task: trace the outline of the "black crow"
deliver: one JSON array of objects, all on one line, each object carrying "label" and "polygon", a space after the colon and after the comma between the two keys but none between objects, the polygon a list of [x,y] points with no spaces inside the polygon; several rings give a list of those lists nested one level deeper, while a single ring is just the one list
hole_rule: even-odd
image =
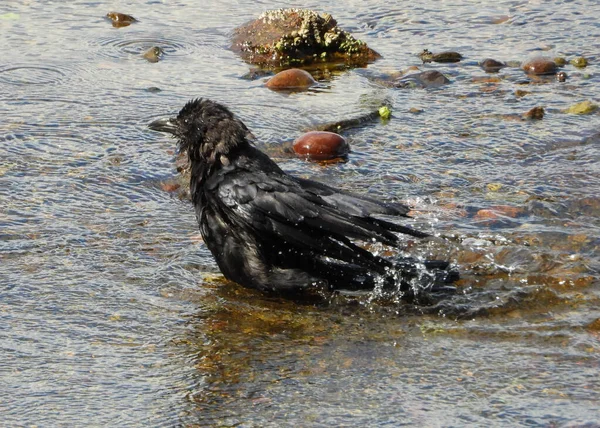
[{"label": "black crow", "polygon": [[411,282],[444,289],[444,285],[458,278],[445,261],[427,261],[420,263],[410,257],[392,261],[374,254],[354,241],[372,244],[378,242],[391,246],[399,246],[398,232],[419,238],[428,237],[426,233],[380,218],[382,216],[407,216],[409,208],[400,204],[383,203],[372,198],[335,189],[321,183],[292,176],[286,173],[264,153],[252,145],[248,128],[223,105],[207,99],[196,99],[187,103],[175,118],[154,121],[149,125],[152,130],[169,132],[179,139],[179,150],[188,153],[191,171],[190,192],[203,238],[225,277],[244,286],[261,290],[285,293],[325,287],[331,290],[365,290],[379,285],[410,291]]}]

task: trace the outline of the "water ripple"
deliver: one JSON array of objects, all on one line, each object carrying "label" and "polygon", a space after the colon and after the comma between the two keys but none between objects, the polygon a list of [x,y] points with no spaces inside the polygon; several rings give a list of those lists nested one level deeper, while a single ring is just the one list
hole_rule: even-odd
[{"label": "water ripple", "polygon": [[135,34],[126,33],[125,35],[112,36],[98,39],[93,41],[103,48],[100,52],[101,55],[111,58],[120,58],[124,56],[135,55],[141,55],[150,48],[156,46],[161,48],[166,56],[188,56],[197,50],[198,46],[191,41],[182,39],[162,37],[156,37],[140,35],[139,33]]},{"label": "water ripple", "polygon": [[60,83],[66,79],[68,73],[58,67],[54,66],[28,65],[12,65],[10,66],[0,67],[0,82],[18,86],[33,85],[47,85]]}]

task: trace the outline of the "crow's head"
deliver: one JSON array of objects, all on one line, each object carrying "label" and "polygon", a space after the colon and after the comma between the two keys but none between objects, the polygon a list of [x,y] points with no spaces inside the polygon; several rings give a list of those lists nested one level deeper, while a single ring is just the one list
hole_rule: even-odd
[{"label": "crow's head", "polygon": [[199,160],[213,162],[221,155],[226,155],[239,146],[248,145],[249,132],[245,125],[224,106],[211,100],[199,98],[188,102],[181,110],[176,118],[160,119],[149,124],[150,129],[163,132],[169,132],[178,138],[179,150],[187,152],[191,160]]}]

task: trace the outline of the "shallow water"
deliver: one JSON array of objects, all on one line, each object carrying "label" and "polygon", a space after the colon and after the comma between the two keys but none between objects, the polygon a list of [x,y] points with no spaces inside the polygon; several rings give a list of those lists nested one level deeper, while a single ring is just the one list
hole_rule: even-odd
[{"label": "shallow water", "polygon": [[[0,8],[0,39],[4,41],[0,70],[0,408],[3,426],[380,426],[389,425],[596,426],[600,421],[600,256],[600,114],[572,115],[561,110],[587,99],[599,104],[600,5],[594,1],[420,2],[416,5],[354,0],[327,9],[339,23],[384,56],[366,69],[339,71],[318,90],[285,95],[265,89],[263,80],[242,80],[249,67],[227,49],[230,30],[265,10],[285,5],[272,2],[212,2],[197,8],[194,2],[132,1],[117,11],[134,15],[140,22],[118,30],[103,18],[111,7],[97,2],[4,1]],[[224,282],[201,240],[189,201],[168,186],[178,181],[173,141],[146,128],[150,120],[177,112],[188,99],[201,96],[224,102],[244,120],[262,146],[290,172],[386,199],[406,201],[415,206],[415,226],[441,234],[440,239],[414,245],[412,253],[451,258],[463,273],[458,296],[429,305],[415,306],[380,297],[336,297],[328,304],[310,305],[269,298]],[[345,135],[353,149],[347,163],[324,166],[286,157],[277,149],[311,126],[363,115],[385,101],[393,106],[392,120],[349,130]],[[517,62],[536,55],[589,58],[590,66],[580,70],[567,65],[568,81],[532,82],[516,67],[488,76],[477,64],[486,57]],[[444,72],[453,83],[435,90],[396,90],[377,83],[380,77],[415,65]],[[421,64],[416,55],[424,49],[460,51],[466,58],[458,64]],[[536,106],[547,109],[542,121],[510,120]],[[154,44],[165,49],[161,62],[151,64],[140,56]],[[323,9],[319,2],[285,4]]]}]

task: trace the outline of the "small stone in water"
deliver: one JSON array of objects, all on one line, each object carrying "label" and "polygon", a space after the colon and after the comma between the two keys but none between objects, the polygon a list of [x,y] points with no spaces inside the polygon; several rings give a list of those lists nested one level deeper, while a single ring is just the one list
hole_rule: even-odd
[{"label": "small stone in water", "polygon": [[148,61],[152,63],[155,63],[159,61],[163,53],[163,50],[159,47],[154,46],[147,50],[143,55],[144,58]]},{"label": "small stone in water", "polygon": [[137,21],[133,16],[117,12],[110,12],[105,16],[112,21],[112,26],[118,28],[128,26],[132,23]]},{"label": "small stone in water", "polygon": [[500,183],[490,183],[486,186],[488,190],[492,192],[496,192],[500,190],[502,188],[502,184]]},{"label": "small stone in water", "polygon": [[567,62],[565,58],[561,57],[555,57],[553,60],[558,67],[562,67],[566,65]]},{"label": "small stone in water", "polygon": [[293,69],[289,69],[278,73],[270,79],[266,84],[267,88],[274,90],[304,89],[305,89],[317,83],[316,82],[311,74],[304,70],[295,68]]},{"label": "small stone in water", "polygon": [[544,116],[545,112],[543,107],[537,107],[533,108],[523,115],[524,120],[525,119],[536,120],[541,120]]},{"label": "small stone in water", "polygon": [[502,62],[489,58],[487,58],[480,63],[480,66],[487,72],[497,72],[501,69],[507,66],[506,65],[506,64]]},{"label": "small stone in water", "polygon": [[568,77],[566,72],[562,71],[558,73],[557,73],[556,77],[558,82],[565,82],[567,78]]},{"label": "small stone in water", "polygon": [[555,62],[547,58],[542,57],[538,57],[530,60],[526,62],[522,65],[522,69],[528,74],[541,75],[555,74],[557,70],[557,66]]},{"label": "small stone in water", "polygon": [[594,112],[599,106],[588,100],[587,100],[573,105],[562,111],[569,114],[588,114]]},{"label": "small stone in water", "polygon": [[578,68],[585,68],[588,64],[587,59],[583,57],[579,57],[571,60],[570,63],[574,66]]},{"label": "small stone in water", "polygon": [[349,146],[345,139],[338,134],[332,132],[322,131],[312,131],[304,134],[299,137],[294,141],[293,146],[294,151],[298,154],[305,156],[309,159],[314,160],[327,160],[346,156],[349,151]]}]

